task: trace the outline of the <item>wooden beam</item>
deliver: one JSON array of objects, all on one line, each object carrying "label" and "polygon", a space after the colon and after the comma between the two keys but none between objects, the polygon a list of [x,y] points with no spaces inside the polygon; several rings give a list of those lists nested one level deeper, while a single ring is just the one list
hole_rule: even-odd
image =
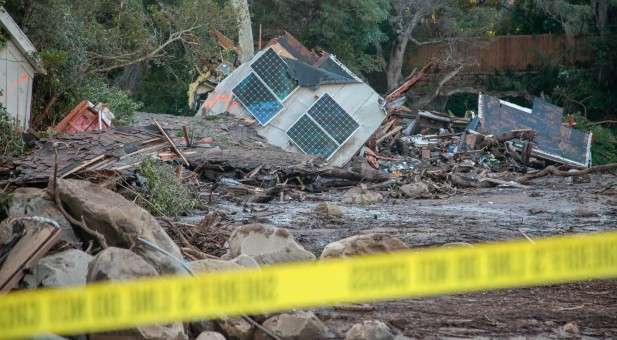
[{"label": "wooden beam", "polygon": [[185,166],[189,167],[191,165],[190,164],[171,139],[159,124],[156,120],[156,119],[152,118],[152,120],[155,125],[163,135],[168,142],[171,146],[174,152],[182,159]]},{"label": "wooden beam", "polygon": [[100,160],[106,157],[106,155],[102,154],[90,160],[85,161],[81,164],[78,166],[68,171],[60,176],[60,178],[64,178],[71,174],[76,172]]},{"label": "wooden beam", "polygon": [[391,131],[386,134],[378,139],[376,140],[378,141],[375,142],[380,143],[387,138],[395,134],[404,128],[406,127],[403,125],[400,126],[394,127]]}]

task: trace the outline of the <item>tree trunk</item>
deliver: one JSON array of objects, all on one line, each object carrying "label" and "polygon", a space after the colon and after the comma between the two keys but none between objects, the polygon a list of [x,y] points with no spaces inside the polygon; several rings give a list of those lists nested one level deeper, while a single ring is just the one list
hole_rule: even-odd
[{"label": "tree trunk", "polygon": [[409,41],[409,37],[405,33],[397,35],[394,45],[391,51],[390,58],[389,62],[387,66],[386,72],[388,91],[395,89],[400,83],[402,78],[402,70],[406,48]]},{"label": "tree trunk", "polygon": [[416,101],[412,104],[412,109],[421,109],[437,97],[438,97],[444,84],[448,82],[464,69],[465,65],[459,65],[458,67],[447,74],[441,79],[437,86],[435,90]]},{"label": "tree trunk", "polygon": [[591,2],[596,20],[596,25],[601,37],[605,36],[608,32],[608,28],[607,24],[608,20],[608,4],[606,0],[592,0]]},{"label": "tree trunk", "polygon": [[232,4],[237,14],[239,41],[238,43],[240,48],[240,62],[243,63],[250,61],[254,54],[254,46],[249,9],[247,0],[232,0]]},{"label": "tree trunk", "polygon": [[54,104],[62,93],[63,92],[55,92],[45,106],[43,110],[39,116],[31,123],[32,127],[36,127],[41,124],[42,121],[44,120]]}]

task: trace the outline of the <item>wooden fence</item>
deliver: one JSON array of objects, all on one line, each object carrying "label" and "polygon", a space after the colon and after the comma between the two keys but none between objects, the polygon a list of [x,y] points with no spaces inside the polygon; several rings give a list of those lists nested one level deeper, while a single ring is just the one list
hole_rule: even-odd
[{"label": "wooden fence", "polygon": [[[591,53],[584,48],[586,37],[578,37],[569,42],[564,34],[544,34],[542,35],[514,35],[490,37],[478,37],[470,38],[455,44],[455,57],[464,58],[466,62],[473,63],[473,66],[466,67],[465,72],[477,73],[492,72],[499,70],[511,69],[515,71],[531,70],[540,68],[543,64],[543,60],[550,60],[555,61],[563,57],[565,62],[570,63],[574,61],[583,61],[591,59]],[[406,55],[405,68],[410,70],[416,67],[421,68],[433,60],[439,61],[444,59],[448,54],[449,45],[445,44],[436,44],[432,45],[413,46],[411,51]],[[567,48],[573,44],[573,49]]]}]

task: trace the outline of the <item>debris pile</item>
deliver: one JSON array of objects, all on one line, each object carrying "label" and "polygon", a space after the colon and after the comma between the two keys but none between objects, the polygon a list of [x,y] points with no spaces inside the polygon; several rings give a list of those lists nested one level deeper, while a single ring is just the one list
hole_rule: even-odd
[{"label": "debris pile", "polygon": [[[478,113],[466,118],[459,118],[437,112],[413,111],[403,106],[398,97],[390,95],[388,117],[360,153],[372,167],[396,180],[400,184],[398,190],[403,196],[417,198],[432,198],[455,192],[450,187],[485,187],[499,185],[520,186],[530,179],[547,174],[542,172],[547,166],[562,165],[589,173],[591,134],[562,126],[561,121],[562,109],[536,98],[533,111],[486,95],[480,94]],[[403,95],[399,89],[392,94]],[[557,174],[551,169],[546,171]]]}]

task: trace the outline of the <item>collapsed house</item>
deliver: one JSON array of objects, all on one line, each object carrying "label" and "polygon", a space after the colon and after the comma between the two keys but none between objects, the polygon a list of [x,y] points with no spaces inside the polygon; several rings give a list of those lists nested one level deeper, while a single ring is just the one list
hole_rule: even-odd
[{"label": "collapsed house", "polygon": [[[504,133],[508,131],[524,129],[532,129],[539,132],[535,140],[535,144],[531,146],[531,155],[536,157],[571,166],[577,168],[585,168],[591,166],[591,151],[592,132],[587,133],[571,128],[562,126],[562,120],[563,108],[551,104],[539,98],[535,98],[532,109],[525,108],[491,96],[480,94],[478,101],[478,114],[483,130],[495,134]],[[521,143],[514,142],[513,145],[519,149],[524,148]]]},{"label": "collapsed house", "polygon": [[106,129],[112,126],[112,123],[115,116],[111,110],[110,111],[107,104],[99,103],[95,105],[87,100],[85,100],[80,103],[65,116],[62,121],[55,126],[53,130],[63,133],[71,133]]},{"label": "collapsed house", "polygon": [[251,61],[240,66],[220,83],[204,103],[198,115],[215,115],[227,112],[255,123],[256,132],[266,138],[269,143],[280,147],[287,151],[321,155],[333,165],[340,166],[345,164],[360,150],[386,117],[381,98],[371,87],[362,81],[332,55],[324,53],[320,56],[304,47],[291,34],[287,33],[268,42],[265,49],[254,56]]}]

